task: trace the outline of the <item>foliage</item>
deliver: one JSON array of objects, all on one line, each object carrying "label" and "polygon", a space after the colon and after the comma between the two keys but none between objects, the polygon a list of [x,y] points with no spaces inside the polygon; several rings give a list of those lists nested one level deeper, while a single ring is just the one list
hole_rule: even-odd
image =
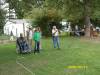
[{"label": "foliage", "polygon": [[[99,10],[100,6],[100,0],[6,0],[10,5],[11,10],[13,7],[16,11],[17,16],[19,16],[19,18],[23,18],[25,14],[27,14],[28,12],[30,16],[31,14],[29,12],[33,10],[33,9],[36,10],[38,8],[43,9],[41,10],[48,9],[46,10],[50,9],[54,8],[52,9],[58,9],[56,10],[62,12],[59,14],[63,15],[63,18],[66,18],[70,21],[75,21],[80,19],[84,17],[85,15],[85,8],[86,4],[90,9],[91,10],[88,10],[89,14],[92,19],[97,18],[99,17],[97,16],[100,15],[100,8]],[[98,15],[97,14],[98,12]]]},{"label": "foliage", "polygon": [[[79,20],[83,18],[87,15],[91,17],[91,19],[98,18],[99,14],[100,15],[99,11],[100,13],[100,8],[99,10],[100,6],[100,0],[44,0],[46,1],[46,5],[49,7],[61,10],[63,13],[64,18],[68,18],[66,19],[73,22],[79,22]],[[88,9],[87,11],[85,8],[86,6]]]},{"label": "foliage", "polygon": [[[53,10],[55,9],[57,13],[59,13],[62,18],[67,19],[67,21],[69,21],[75,24],[80,24],[84,25],[85,23],[86,27],[86,35],[89,36],[90,32],[89,28],[91,24],[91,22],[94,22],[92,21],[93,19],[96,23],[96,19],[100,19],[100,12],[99,14],[100,10],[100,0],[21,0],[20,2],[17,0],[18,1],[14,0],[7,0],[11,2],[8,2],[12,4],[10,4],[11,6],[16,5],[12,8],[14,8],[19,19],[20,18],[37,18],[38,16],[38,14],[42,16],[40,17],[44,16],[44,14],[48,13],[49,9],[51,13],[50,15],[49,13],[50,17],[53,11],[50,10],[54,9]],[[81,21],[82,20],[84,21]]]},{"label": "foliage", "polygon": [[4,33],[3,32],[3,28],[5,24],[5,10],[4,12],[1,8],[0,11],[0,34]]},{"label": "foliage", "polygon": [[48,36],[52,35],[51,34],[51,30],[53,25],[55,25],[59,28],[61,28],[60,22],[61,20],[61,18],[55,11],[51,12],[51,10],[48,10],[47,13],[46,13],[41,16],[37,16],[35,20],[33,22],[33,27],[35,25],[41,27],[41,28],[43,35]]},{"label": "foliage", "polygon": [[[82,19],[83,19],[84,22],[82,23],[86,25],[86,27],[85,34],[86,32],[85,36],[89,37],[90,35],[90,31],[91,19],[99,18],[98,17],[99,14],[100,15],[99,11],[100,9],[99,10],[100,6],[100,0],[45,0],[47,5],[47,6],[51,6],[51,8],[54,8],[62,11],[63,13],[63,14],[68,21],[75,23],[79,23],[81,18]],[[96,14],[97,12],[98,14],[98,15]]]},{"label": "foliage", "polygon": [[[30,11],[32,11],[30,10],[34,7],[37,8],[35,7],[40,7],[43,2],[43,0],[7,0],[5,1],[8,2],[10,7],[10,9],[15,9],[16,14],[19,19],[20,19],[24,18],[24,14],[28,13]],[[39,2],[41,1],[41,3]]]}]

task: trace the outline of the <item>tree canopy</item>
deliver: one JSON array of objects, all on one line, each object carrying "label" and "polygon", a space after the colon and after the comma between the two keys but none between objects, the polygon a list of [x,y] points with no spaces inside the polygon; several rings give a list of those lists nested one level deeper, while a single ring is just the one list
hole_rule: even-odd
[{"label": "tree canopy", "polygon": [[[63,18],[67,19],[67,21],[70,21],[74,23],[79,23],[80,21],[88,27],[90,26],[92,20],[93,21],[98,22],[94,20],[100,20],[100,0],[7,0],[7,1],[10,5],[11,9],[14,8],[19,19],[20,18],[28,18],[33,19],[34,17],[34,20],[37,16],[41,15],[39,16],[44,16],[44,14],[51,16],[52,12],[54,15],[54,13],[56,14],[56,12],[59,14],[60,14],[60,17]],[[54,11],[55,11],[56,11],[55,13]]]},{"label": "tree canopy", "polygon": [[[40,6],[41,6],[43,0],[6,0],[7,4],[8,2],[9,4],[10,9],[15,9],[16,14],[19,19],[20,19],[24,18],[24,14],[25,14],[31,11],[33,7],[36,8]],[[40,3],[40,1],[41,1],[41,2]]]},{"label": "tree canopy", "polygon": [[4,33],[3,32],[3,28],[5,24],[5,11],[2,10],[4,9],[0,9],[0,34]]},{"label": "tree canopy", "polygon": [[[63,17],[68,19],[69,20],[76,20],[82,18],[86,15],[85,12],[89,13],[89,16],[94,19],[99,18],[98,16],[100,16],[100,8],[99,10],[100,6],[100,0],[5,0],[10,4],[10,8],[14,8],[15,9],[17,14],[18,14],[19,18],[21,18],[19,17],[23,18],[25,14],[31,11],[37,10],[34,8],[41,8],[42,10],[46,9],[50,9],[49,10],[53,8],[58,10],[62,12]],[[84,7],[88,6],[87,7],[87,8]],[[29,15],[31,15],[30,12]]]}]

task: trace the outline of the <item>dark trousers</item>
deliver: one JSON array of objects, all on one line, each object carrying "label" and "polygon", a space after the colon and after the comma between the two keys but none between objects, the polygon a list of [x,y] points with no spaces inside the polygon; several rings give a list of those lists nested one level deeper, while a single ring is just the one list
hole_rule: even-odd
[{"label": "dark trousers", "polygon": [[35,44],[34,53],[37,53],[35,52],[39,53],[40,51],[39,47],[40,43],[39,41],[35,41]]},{"label": "dark trousers", "polygon": [[23,42],[22,41],[19,45],[20,50],[25,50],[25,47]]}]

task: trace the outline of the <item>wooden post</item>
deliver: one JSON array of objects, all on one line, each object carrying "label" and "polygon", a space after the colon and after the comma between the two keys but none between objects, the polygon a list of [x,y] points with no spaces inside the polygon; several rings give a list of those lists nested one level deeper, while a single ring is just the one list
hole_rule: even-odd
[{"label": "wooden post", "polygon": [[17,27],[16,30],[16,37],[18,37],[17,31]]},{"label": "wooden post", "polygon": [[23,22],[23,32],[25,38],[25,26]]}]

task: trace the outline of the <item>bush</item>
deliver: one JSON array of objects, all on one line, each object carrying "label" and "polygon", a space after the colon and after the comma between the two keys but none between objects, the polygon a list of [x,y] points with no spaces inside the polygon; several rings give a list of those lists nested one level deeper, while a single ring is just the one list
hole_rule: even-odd
[{"label": "bush", "polygon": [[33,25],[38,26],[41,28],[42,34],[42,35],[48,37],[46,36],[51,36],[51,34],[52,26],[55,25],[58,27],[56,28],[61,28],[60,22],[60,18],[57,16],[52,17],[45,15],[40,17],[39,15],[32,23],[33,27],[35,26]]}]

